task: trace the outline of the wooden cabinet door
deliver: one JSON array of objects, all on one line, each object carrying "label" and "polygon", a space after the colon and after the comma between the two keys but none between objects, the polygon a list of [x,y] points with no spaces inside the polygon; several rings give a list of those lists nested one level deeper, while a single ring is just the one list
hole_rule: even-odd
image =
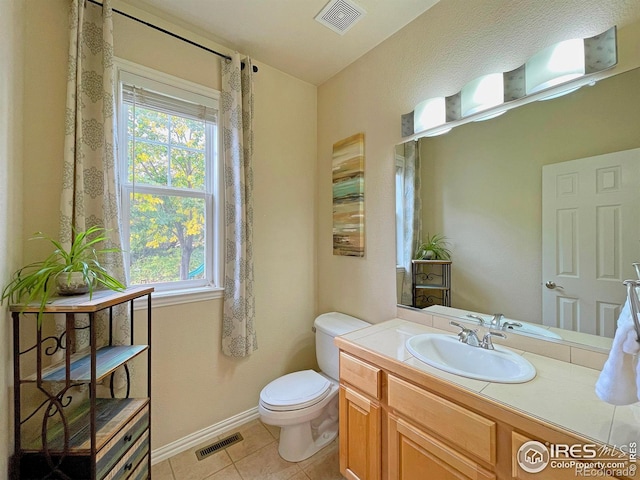
[{"label": "wooden cabinet door", "polygon": [[340,386],[339,427],[340,455],[340,471],[347,480],[379,480],[381,471],[381,431],[380,427],[381,421],[380,409],[378,405],[364,396],[349,388]]},{"label": "wooden cabinet door", "polygon": [[473,461],[419,429],[401,419],[390,415],[388,424],[389,442],[389,480],[414,480],[418,479],[441,480],[495,480],[496,476]]}]

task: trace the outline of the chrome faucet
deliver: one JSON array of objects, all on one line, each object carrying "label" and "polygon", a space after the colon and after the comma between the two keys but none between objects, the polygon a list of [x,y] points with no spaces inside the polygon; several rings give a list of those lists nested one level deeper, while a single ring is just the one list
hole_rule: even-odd
[{"label": "chrome faucet", "polygon": [[508,320],[504,320],[504,315],[501,313],[495,313],[489,323],[489,327],[493,329],[498,329],[505,330],[508,328],[518,327],[522,327],[522,324],[518,322]]},{"label": "chrome faucet", "polygon": [[472,314],[467,314],[466,317],[471,318],[478,321],[480,326],[487,327],[491,329],[506,330],[509,328],[519,327],[520,328],[523,326],[522,323],[514,321],[508,320],[504,320],[504,315],[501,313],[493,314],[491,320],[486,320],[482,317],[478,315]]},{"label": "chrome faucet", "polygon": [[480,344],[480,347],[486,349],[490,350],[494,350],[495,348],[491,339],[491,337],[496,337],[507,338],[505,334],[500,332],[492,332],[490,331],[485,334]]},{"label": "chrome faucet", "polygon": [[497,313],[492,316],[492,318],[489,323],[490,328],[493,328],[500,329],[502,325],[502,320],[504,319],[504,315],[501,313]]},{"label": "chrome faucet", "polygon": [[507,338],[505,334],[500,332],[487,332],[483,337],[481,341],[477,335],[477,329],[468,329],[459,323],[454,321],[450,321],[450,325],[460,328],[460,332],[457,333],[459,341],[471,346],[491,350],[495,350],[491,337],[496,337]]},{"label": "chrome faucet", "polygon": [[457,327],[461,329],[458,333],[458,338],[460,342],[476,347],[480,347],[480,340],[477,335],[477,330],[468,329],[464,326],[459,323],[454,321],[450,321],[450,325]]}]

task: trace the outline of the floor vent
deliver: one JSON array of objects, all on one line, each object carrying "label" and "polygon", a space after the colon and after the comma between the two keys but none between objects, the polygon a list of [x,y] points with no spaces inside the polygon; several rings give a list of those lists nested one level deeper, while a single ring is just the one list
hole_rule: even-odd
[{"label": "floor vent", "polygon": [[230,446],[243,440],[242,434],[238,433],[233,434],[195,452],[198,460],[202,460],[207,457],[217,452]]}]

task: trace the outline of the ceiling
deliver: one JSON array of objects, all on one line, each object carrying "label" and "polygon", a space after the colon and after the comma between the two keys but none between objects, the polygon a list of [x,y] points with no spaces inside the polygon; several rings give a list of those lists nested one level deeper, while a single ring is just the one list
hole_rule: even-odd
[{"label": "ceiling", "polygon": [[127,4],[172,21],[184,27],[197,27],[193,31],[291,75],[315,85],[320,85],[433,6],[440,0],[352,0],[367,12],[352,28],[343,35],[338,34],[314,20],[329,0],[124,0]]}]

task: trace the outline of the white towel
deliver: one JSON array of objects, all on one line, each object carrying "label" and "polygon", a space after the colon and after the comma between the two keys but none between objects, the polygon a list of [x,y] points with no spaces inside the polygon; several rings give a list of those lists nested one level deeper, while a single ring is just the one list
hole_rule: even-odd
[{"label": "white towel", "polygon": [[601,400],[614,405],[626,405],[638,402],[640,398],[640,367],[637,354],[640,349],[633,321],[628,298],[618,319],[618,324],[609,356],[597,381],[595,389],[597,395]]}]

